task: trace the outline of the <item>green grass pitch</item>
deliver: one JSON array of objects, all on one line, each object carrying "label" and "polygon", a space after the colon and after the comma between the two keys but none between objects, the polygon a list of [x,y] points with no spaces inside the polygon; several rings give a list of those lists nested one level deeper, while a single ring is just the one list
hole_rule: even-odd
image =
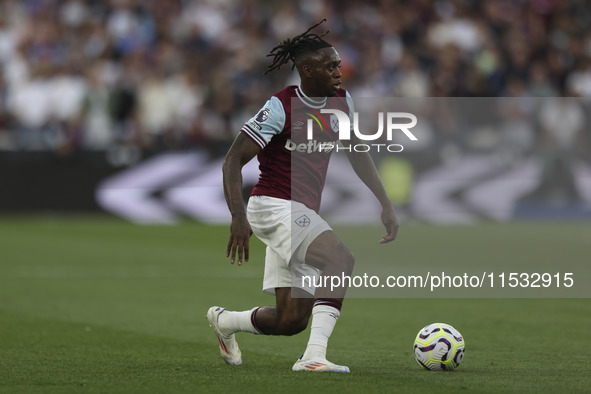
[{"label": "green grass pitch", "polygon": [[[238,334],[244,362],[240,367],[226,366],[219,356],[216,340],[204,316],[209,306],[216,304],[239,310],[272,303],[274,299],[261,293],[263,248],[259,241],[253,241],[251,260],[242,267],[231,266],[225,257],[228,228],[187,222],[176,226],[137,226],[108,217],[42,218],[4,217],[0,222],[0,392],[15,393],[255,392],[259,393],[294,392],[327,393],[396,392],[410,393],[469,392],[589,392],[591,384],[588,332],[591,327],[591,299],[348,299],[329,344],[329,359],[351,367],[351,374],[318,374],[290,372],[292,364],[305,348],[309,331],[293,337],[270,337]],[[464,248],[460,257],[467,260],[508,252],[514,239],[526,233],[540,256],[557,254],[555,239],[560,236],[567,251],[588,261],[591,239],[587,224],[545,223],[509,225],[484,224],[471,227],[437,227],[425,225],[403,225],[396,243],[388,246],[394,262],[414,255],[413,264],[429,263],[455,251],[448,242],[459,237],[472,248]],[[452,324],[463,333],[467,345],[466,356],[459,369],[450,373],[427,372],[416,364],[411,349],[416,332],[426,324],[438,321]],[[483,245],[494,237],[495,246],[485,253],[479,245]],[[377,244],[382,229],[368,234]]]}]

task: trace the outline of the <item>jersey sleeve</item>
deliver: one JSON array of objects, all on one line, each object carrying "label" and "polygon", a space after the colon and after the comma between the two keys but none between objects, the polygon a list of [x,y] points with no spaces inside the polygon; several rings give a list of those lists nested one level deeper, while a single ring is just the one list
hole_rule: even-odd
[{"label": "jersey sleeve", "polygon": [[257,114],[244,124],[241,130],[243,132],[257,144],[261,149],[265,148],[273,136],[281,133],[284,128],[286,115],[282,103],[277,97],[273,96],[266,103]]}]

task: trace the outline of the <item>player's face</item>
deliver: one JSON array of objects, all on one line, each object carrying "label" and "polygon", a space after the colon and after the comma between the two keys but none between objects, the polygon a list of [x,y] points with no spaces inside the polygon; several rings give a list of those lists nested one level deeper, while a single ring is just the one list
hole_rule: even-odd
[{"label": "player's face", "polygon": [[311,74],[315,90],[318,97],[334,96],[340,87],[342,82],[341,79],[342,75],[340,71],[341,60],[336,50],[332,47],[320,49],[316,52],[320,55],[312,68],[312,72]]}]

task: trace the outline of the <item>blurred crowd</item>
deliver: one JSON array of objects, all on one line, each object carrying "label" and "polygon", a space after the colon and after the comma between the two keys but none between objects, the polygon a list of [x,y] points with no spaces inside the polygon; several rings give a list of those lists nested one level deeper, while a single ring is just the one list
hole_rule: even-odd
[{"label": "blurred crowd", "polygon": [[591,96],[591,8],[587,0],[302,0],[298,2],[257,0],[1,0],[0,5],[0,150],[52,150],[64,154],[80,150],[102,150],[118,145],[150,150],[202,147],[225,149],[244,123],[276,91],[299,80],[289,65],[263,76],[270,59],[266,55],[279,41],[300,33],[323,18],[328,20],[317,31],[331,30],[325,38],[335,46],[343,61],[344,87],[357,97],[470,97],[493,96],[529,97]]}]

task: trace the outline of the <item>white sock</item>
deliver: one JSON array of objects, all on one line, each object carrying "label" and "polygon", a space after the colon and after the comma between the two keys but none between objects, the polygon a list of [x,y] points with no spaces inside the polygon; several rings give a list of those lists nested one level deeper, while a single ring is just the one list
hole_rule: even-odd
[{"label": "white sock", "polygon": [[331,335],[333,330],[340,315],[340,311],[332,306],[323,305],[313,306],[311,329],[309,341],[305,352],[302,359],[308,359],[312,358],[317,359],[326,359],[326,355],[328,340]]},{"label": "white sock", "polygon": [[219,321],[221,328],[228,332],[228,335],[238,332],[248,332],[256,334],[262,334],[253,326],[251,319],[252,314],[258,307],[253,308],[253,309],[245,311],[226,311],[220,314],[220,319]]}]

